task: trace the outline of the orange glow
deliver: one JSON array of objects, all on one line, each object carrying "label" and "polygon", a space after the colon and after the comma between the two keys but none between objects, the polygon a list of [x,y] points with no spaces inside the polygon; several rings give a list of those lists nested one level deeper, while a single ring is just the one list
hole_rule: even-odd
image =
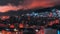
[{"label": "orange glow", "polygon": [[14,25],[10,25],[10,28],[14,28]]},{"label": "orange glow", "polygon": [[13,34],[11,32],[7,32],[7,34]]},{"label": "orange glow", "polygon": [[22,28],[24,27],[23,24],[19,24],[19,27]]},{"label": "orange glow", "polygon": [[9,18],[9,16],[1,16],[1,19],[4,20]]},{"label": "orange glow", "polygon": [[44,30],[42,28],[39,32],[39,34],[44,34]]},{"label": "orange glow", "polygon": [[49,24],[51,27],[53,25],[53,21],[52,20]]},{"label": "orange glow", "polygon": [[59,22],[59,20],[57,19],[48,23],[50,24],[48,25],[52,26],[54,24],[58,24]]},{"label": "orange glow", "polygon": [[56,25],[58,22],[59,24],[59,20],[55,20]]},{"label": "orange glow", "polygon": [[6,31],[4,30],[2,30],[2,34],[6,34]]},{"label": "orange glow", "polygon": [[14,10],[15,11],[21,9],[19,8],[23,9],[22,8],[21,6],[15,7],[17,6],[7,5],[5,6],[0,6],[0,12],[8,12],[10,10]]}]

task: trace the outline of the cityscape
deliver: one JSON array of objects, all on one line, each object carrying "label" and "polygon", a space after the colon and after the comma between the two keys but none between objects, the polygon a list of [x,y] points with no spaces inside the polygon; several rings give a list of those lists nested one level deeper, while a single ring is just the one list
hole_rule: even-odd
[{"label": "cityscape", "polygon": [[27,12],[28,13],[24,13],[19,16],[20,15],[8,16],[0,16],[0,31],[4,33],[0,33],[3,34],[57,34],[58,33],[59,34],[60,28],[60,10],[57,9],[53,9],[49,11],[35,12],[34,11],[29,13]]},{"label": "cityscape", "polygon": [[0,0],[0,34],[60,34],[60,0]]}]

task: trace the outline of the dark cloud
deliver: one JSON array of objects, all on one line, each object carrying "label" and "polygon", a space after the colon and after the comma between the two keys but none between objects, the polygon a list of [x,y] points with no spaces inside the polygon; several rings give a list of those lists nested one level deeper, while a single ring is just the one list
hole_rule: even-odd
[{"label": "dark cloud", "polygon": [[[14,5],[18,5],[23,3],[25,1],[23,0],[0,0],[0,5],[6,5],[10,3],[10,4]],[[20,4],[20,2],[21,2],[21,3]]]}]

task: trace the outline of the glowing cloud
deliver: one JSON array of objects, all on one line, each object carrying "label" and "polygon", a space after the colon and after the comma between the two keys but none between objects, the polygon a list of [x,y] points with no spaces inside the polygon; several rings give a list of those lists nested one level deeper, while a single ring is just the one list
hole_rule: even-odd
[{"label": "glowing cloud", "polygon": [[[22,10],[29,9],[40,7],[41,8],[52,7],[57,4],[59,0],[24,0],[26,1],[22,0],[25,2],[21,2],[21,0],[16,1],[18,2],[14,1],[13,0],[12,4],[10,0],[9,1],[7,5],[3,5],[3,7],[0,3],[0,12],[8,12],[10,10],[16,10],[14,11],[22,9],[24,9]],[[19,5],[18,3],[19,1]],[[1,0],[1,1],[2,1],[3,0]],[[6,1],[6,2],[7,2],[8,1]],[[9,2],[10,2],[10,3],[9,4]],[[14,4],[15,4],[15,5],[14,6]],[[16,7],[16,5],[17,5],[17,6]],[[5,0],[4,0],[4,1],[5,1]]]}]

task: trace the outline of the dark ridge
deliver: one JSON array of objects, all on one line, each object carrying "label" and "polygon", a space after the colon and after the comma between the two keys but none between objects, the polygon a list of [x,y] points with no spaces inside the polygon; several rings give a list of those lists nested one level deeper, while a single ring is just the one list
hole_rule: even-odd
[{"label": "dark ridge", "polygon": [[54,6],[56,7],[56,9],[60,10],[60,5]]},{"label": "dark ridge", "polygon": [[44,12],[49,11],[50,13],[52,9],[56,9],[56,7],[54,7],[42,8],[38,7],[40,8],[37,8],[26,10],[27,11],[39,13],[40,12]]}]

